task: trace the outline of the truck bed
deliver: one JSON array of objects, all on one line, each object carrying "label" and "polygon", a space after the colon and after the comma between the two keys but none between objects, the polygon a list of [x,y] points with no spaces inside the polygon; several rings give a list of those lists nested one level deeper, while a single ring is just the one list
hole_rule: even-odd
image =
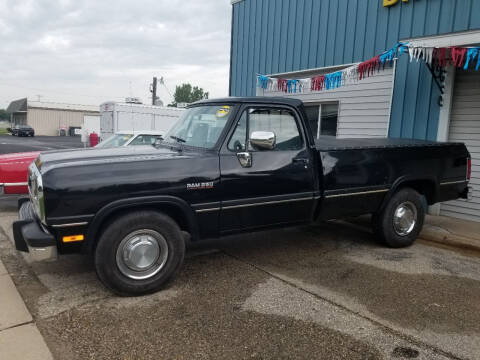
[{"label": "truck bed", "polygon": [[331,136],[320,136],[320,138],[315,140],[315,146],[317,150],[322,151],[348,150],[359,149],[374,149],[387,148],[410,147],[428,147],[449,146],[457,143],[428,141],[411,139],[389,138],[351,138],[341,139]]}]

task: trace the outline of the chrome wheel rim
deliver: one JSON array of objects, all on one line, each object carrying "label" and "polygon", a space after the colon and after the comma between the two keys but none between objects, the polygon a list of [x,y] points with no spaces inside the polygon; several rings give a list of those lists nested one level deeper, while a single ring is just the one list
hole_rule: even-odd
[{"label": "chrome wheel rim", "polygon": [[407,201],[398,205],[394,212],[393,221],[394,230],[397,234],[401,236],[405,236],[411,233],[416,225],[417,219],[417,210],[415,205],[411,201]]},{"label": "chrome wheel rim", "polygon": [[147,279],[155,275],[164,267],[168,257],[168,246],[164,237],[156,231],[148,229],[143,229],[132,232],[122,239],[117,249],[116,256],[116,261],[118,268],[122,274],[132,279],[139,280]]}]

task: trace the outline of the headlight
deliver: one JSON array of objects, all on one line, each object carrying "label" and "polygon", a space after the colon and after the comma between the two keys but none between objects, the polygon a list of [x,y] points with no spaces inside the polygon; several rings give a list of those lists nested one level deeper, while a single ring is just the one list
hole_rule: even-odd
[{"label": "headlight", "polygon": [[45,207],[43,184],[42,177],[34,162],[29,167],[28,185],[30,197],[32,202],[33,208],[36,214],[42,223],[46,224]]}]

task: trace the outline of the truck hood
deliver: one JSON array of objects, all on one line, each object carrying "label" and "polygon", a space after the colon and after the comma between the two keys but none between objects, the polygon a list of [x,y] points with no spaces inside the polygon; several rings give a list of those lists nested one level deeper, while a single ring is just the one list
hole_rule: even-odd
[{"label": "truck hood", "polygon": [[180,158],[185,157],[189,158],[198,155],[198,152],[189,150],[179,151],[174,148],[146,146],[128,146],[129,147],[101,148],[75,149],[69,150],[56,150],[41,153],[36,163],[42,173],[44,173],[55,168],[64,167],[105,164],[120,163],[167,158]]}]

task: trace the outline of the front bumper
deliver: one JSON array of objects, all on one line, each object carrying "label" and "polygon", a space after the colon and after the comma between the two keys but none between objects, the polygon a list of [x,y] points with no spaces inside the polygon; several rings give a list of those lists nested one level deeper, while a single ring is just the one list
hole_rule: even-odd
[{"label": "front bumper", "polygon": [[57,246],[55,237],[46,230],[39,222],[33,210],[32,204],[28,198],[20,198],[18,204],[19,220],[13,223],[13,232],[16,249],[24,252],[28,252],[31,260],[36,261],[57,260]]}]

